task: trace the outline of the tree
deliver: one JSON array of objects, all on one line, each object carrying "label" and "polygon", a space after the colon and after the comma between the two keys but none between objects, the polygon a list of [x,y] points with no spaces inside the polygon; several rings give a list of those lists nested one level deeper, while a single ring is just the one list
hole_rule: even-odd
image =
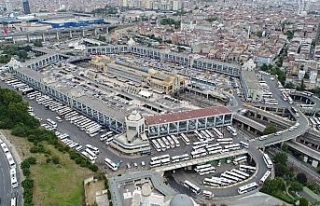
[{"label": "tree", "polygon": [[294,89],[295,86],[294,85],[292,82],[289,82],[285,84],[284,87],[290,89]]},{"label": "tree", "polygon": [[278,152],[274,157],[273,159],[275,164],[278,164],[287,165],[288,155],[286,153],[282,152]]},{"label": "tree", "polygon": [[42,41],[40,40],[35,40],[33,44],[35,47],[43,47]]},{"label": "tree", "polygon": [[307,184],[307,180],[308,180],[306,175],[303,173],[298,173],[297,176],[297,181],[302,184],[304,185]]},{"label": "tree", "polygon": [[300,204],[298,205],[303,206],[309,206],[309,203],[307,199],[303,198],[302,198],[299,200]]},{"label": "tree", "polygon": [[302,191],[303,189],[303,185],[300,183],[295,181],[291,183],[290,186],[290,190],[295,191]]},{"label": "tree", "polygon": [[52,162],[55,164],[59,164],[60,161],[58,156],[53,156],[52,158]]},{"label": "tree", "polygon": [[99,35],[98,40],[101,41],[106,41],[106,37],[101,35]]},{"label": "tree", "polygon": [[262,37],[263,31],[260,30],[256,32],[256,34],[258,37]]},{"label": "tree", "polygon": [[273,124],[269,124],[265,129],[263,133],[264,133],[264,135],[272,134],[273,133],[277,132],[277,129],[275,125]]},{"label": "tree", "polygon": [[289,41],[293,39],[294,35],[294,31],[290,30],[288,32],[287,30],[286,36],[287,34],[287,38]]}]

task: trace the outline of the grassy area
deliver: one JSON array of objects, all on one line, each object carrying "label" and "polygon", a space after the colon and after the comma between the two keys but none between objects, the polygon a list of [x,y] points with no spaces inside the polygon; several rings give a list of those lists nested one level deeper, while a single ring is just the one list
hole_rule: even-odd
[{"label": "grassy area", "polygon": [[276,197],[288,203],[292,203],[290,204],[294,203],[295,200],[291,197],[285,192],[284,191],[282,192],[278,192],[275,194],[273,195]]},{"label": "grassy area", "polygon": [[82,180],[95,174],[87,168],[83,168],[77,165],[70,159],[68,153],[64,154],[58,151],[51,145],[46,145],[45,148],[52,154],[50,155],[59,157],[60,163],[58,166],[51,163],[46,163],[47,155],[41,154],[31,154],[29,151],[32,145],[26,139],[12,136],[8,131],[3,132],[17,148],[17,151],[23,160],[31,156],[37,157],[37,164],[32,166],[31,167],[31,177],[34,181],[34,195],[33,199],[35,205],[48,206],[82,206]]}]

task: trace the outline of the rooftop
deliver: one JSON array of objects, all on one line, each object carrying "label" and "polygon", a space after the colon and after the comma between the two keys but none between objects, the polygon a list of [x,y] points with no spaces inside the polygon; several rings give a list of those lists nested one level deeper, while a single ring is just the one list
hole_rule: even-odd
[{"label": "rooftop", "polygon": [[146,117],[146,124],[149,125],[166,123],[170,122],[174,122],[184,120],[193,119],[218,115],[230,113],[231,112],[227,107],[223,106],[214,106],[216,107],[212,107],[194,110],[179,112],[172,113],[168,114],[158,115]]}]

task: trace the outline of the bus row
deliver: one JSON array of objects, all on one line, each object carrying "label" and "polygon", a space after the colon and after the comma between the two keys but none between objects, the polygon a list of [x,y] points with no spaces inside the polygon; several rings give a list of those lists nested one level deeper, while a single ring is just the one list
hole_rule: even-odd
[{"label": "bus row", "polygon": [[320,117],[309,117],[309,119],[311,123],[311,124],[317,126],[315,125],[320,125]]},{"label": "bus row", "polygon": [[50,109],[52,111],[56,112],[59,116],[60,117],[56,117],[58,121],[62,121],[61,116],[62,116],[67,120],[68,120],[75,125],[80,129],[85,131],[90,137],[93,137],[99,134],[101,130],[101,125],[100,125],[94,121],[82,115],[81,114],[80,116],[78,112],[72,110],[71,108],[60,103],[55,101],[51,98],[45,95],[43,96],[38,96],[36,97],[36,101],[40,104],[44,105],[46,109]]},{"label": "bus row", "polygon": [[198,138],[199,141],[205,141],[209,139],[214,139],[215,137],[218,138],[223,138],[223,134],[216,128],[214,128],[213,127],[212,132],[206,129],[204,130],[199,131],[197,130],[194,131],[194,135]]},{"label": "bus row", "polygon": [[164,136],[160,138],[150,140],[155,149],[159,152],[162,151],[166,151],[168,149],[173,148],[180,147],[180,143],[178,139],[175,135],[167,135],[169,136]]},{"label": "bus row", "polygon": [[23,93],[21,94],[24,94],[34,91],[34,89],[26,84],[22,82],[17,79],[13,78],[12,78],[5,80],[5,82],[8,86],[12,86],[15,89],[21,92]]},{"label": "bus row", "polygon": [[16,188],[18,187],[18,183],[16,173],[16,165],[15,160],[14,160],[12,155],[6,143],[4,142],[0,139],[0,145],[3,151],[4,152],[7,159],[8,163],[10,167],[10,176],[11,184],[12,188]]},{"label": "bus row", "polygon": [[249,178],[250,176],[250,174],[237,169],[233,169],[229,171],[226,171],[219,176],[221,177],[218,177],[204,178],[203,183],[205,185],[209,185],[215,187],[220,187],[229,186],[243,181]]},{"label": "bus row", "polygon": [[226,144],[228,145],[221,146],[220,143],[212,144],[204,143],[192,147],[191,154],[192,158],[196,158],[214,154],[224,153],[241,149],[242,147],[240,143],[230,144]]}]

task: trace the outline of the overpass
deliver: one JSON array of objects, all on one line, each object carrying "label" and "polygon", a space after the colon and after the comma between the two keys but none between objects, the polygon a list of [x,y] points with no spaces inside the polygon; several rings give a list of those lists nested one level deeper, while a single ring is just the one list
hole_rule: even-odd
[{"label": "overpass", "polygon": [[218,160],[225,158],[232,157],[240,155],[246,154],[249,152],[245,149],[241,149],[236,151],[219,154],[215,155],[211,155],[203,157],[192,159],[186,161],[175,163],[168,165],[157,167],[152,170],[154,170],[158,172],[163,172],[167,171],[174,170],[187,167],[194,165],[202,164],[208,162]]},{"label": "overpass", "polygon": [[290,94],[293,100],[298,100],[303,102],[307,105],[310,105],[310,107],[306,108],[298,108],[301,110],[305,113],[308,114],[314,114],[319,112],[320,110],[320,99],[317,97],[313,95],[311,96],[306,93],[302,91],[291,91]]},{"label": "overpass", "polygon": [[266,126],[247,117],[237,113],[234,113],[233,118],[238,121],[247,125],[250,127],[251,127],[262,133],[263,133],[266,127]]},{"label": "overpass", "polygon": [[[310,156],[313,160],[315,160],[319,161],[320,161],[320,152],[318,151],[313,150],[306,146],[300,143],[292,141],[289,141],[285,143],[287,144],[287,145],[292,148],[308,156],[309,158]],[[316,163],[317,165],[314,167],[317,167],[319,163]],[[315,163],[315,161],[312,161],[314,162],[311,164],[315,164]]]}]

